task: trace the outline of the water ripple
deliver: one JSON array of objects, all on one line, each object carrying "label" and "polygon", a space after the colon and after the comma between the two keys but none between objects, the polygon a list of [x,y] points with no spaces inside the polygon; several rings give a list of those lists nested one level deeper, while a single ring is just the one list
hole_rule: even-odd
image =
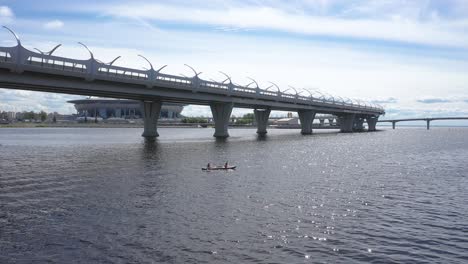
[{"label": "water ripple", "polygon": [[[161,138],[155,143],[141,141],[138,129],[80,129],[80,133],[67,129],[14,129],[0,130],[0,263],[56,262],[61,263],[324,263],[468,263],[468,206],[468,178],[468,135],[466,128],[430,130],[403,129],[370,133],[342,134],[326,131],[307,137],[290,130],[271,130],[266,138],[258,140],[252,130],[233,129],[231,138],[222,142],[213,140],[209,129],[160,129]],[[199,169],[209,161],[222,162],[227,160],[239,166],[237,171],[205,173]]]}]

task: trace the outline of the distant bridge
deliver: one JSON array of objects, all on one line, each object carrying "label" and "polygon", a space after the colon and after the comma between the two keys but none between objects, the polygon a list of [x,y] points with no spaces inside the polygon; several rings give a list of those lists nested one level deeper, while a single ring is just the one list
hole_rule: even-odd
[{"label": "distant bridge", "polygon": [[440,120],[468,120],[468,117],[436,117],[434,118],[415,118],[403,119],[383,120],[378,120],[378,122],[382,122],[380,123],[387,122],[392,123],[392,128],[395,129],[396,125],[397,122],[414,121],[426,121],[428,131],[430,128],[430,123],[431,121]]},{"label": "distant bridge", "polygon": [[[158,137],[157,124],[162,102],[184,103],[210,106],[215,124],[215,137],[228,137],[228,124],[233,107],[248,108],[253,109],[257,125],[257,133],[265,135],[270,112],[274,110],[295,111],[299,114],[302,134],[311,134],[313,121],[316,113],[331,114],[338,117],[340,130],[344,133],[363,128],[364,120],[368,125],[369,131],[373,131],[380,115],[385,114],[385,110],[380,106],[360,101],[325,95],[319,92],[314,93],[308,90],[298,91],[293,87],[283,91],[274,83],[262,90],[255,80],[244,86],[233,83],[230,76],[224,73],[225,80],[221,82],[205,80],[199,77],[201,73],[187,65],[194,73],[194,77],[184,77],[160,73],[166,66],[155,70],[150,61],[140,55],[150,65],[148,70],[133,69],[112,65],[120,56],[108,63],[97,60],[85,44],[79,43],[87,49],[90,55],[89,60],[79,60],[52,55],[59,45],[48,52],[29,50],[23,47],[19,38],[13,31],[5,27],[16,37],[17,45],[13,47],[0,47],[0,87],[4,88],[48,92],[141,100],[144,120],[144,137],[153,138]],[[302,95],[305,91],[309,96]]]}]

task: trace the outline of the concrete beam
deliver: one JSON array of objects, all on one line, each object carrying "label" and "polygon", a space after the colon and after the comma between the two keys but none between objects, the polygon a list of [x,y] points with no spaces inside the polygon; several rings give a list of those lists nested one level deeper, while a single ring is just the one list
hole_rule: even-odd
[{"label": "concrete beam", "polygon": [[233,107],[233,103],[211,103],[210,106],[213,118],[215,125],[215,130],[214,137],[223,138],[229,137],[228,128],[229,122]]},{"label": "concrete beam", "polygon": [[378,116],[368,116],[366,119],[366,121],[368,125],[368,131],[376,131],[376,125],[378,120]]},{"label": "concrete beam", "polygon": [[367,110],[354,107],[327,104],[318,102],[311,104],[305,101],[304,104],[282,101],[277,101],[277,98],[264,95],[257,98],[251,98],[251,95],[245,96],[244,92],[232,92],[232,96],[225,96],[230,91],[216,91],[213,94],[213,89],[202,89],[197,93],[192,93],[192,88],[188,86],[174,86],[162,87],[156,86],[149,90],[144,82],[133,79],[124,80],[121,84],[114,81],[101,80],[98,82],[87,82],[80,79],[81,73],[75,77],[65,76],[60,76],[47,73],[34,73],[27,71],[21,74],[13,74],[7,71],[0,69],[0,83],[2,88],[26,90],[59,93],[84,95],[139,100],[162,100],[165,102],[171,102],[204,105],[209,105],[212,101],[228,103],[232,102],[236,107],[253,109],[257,107],[264,108],[270,108],[271,110],[296,111],[300,109],[332,114],[357,113],[357,114],[368,115],[379,114],[374,110]]},{"label": "concrete beam", "polygon": [[271,110],[270,109],[260,110],[256,109],[255,108],[254,113],[255,120],[257,124],[257,133],[261,135],[263,135],[267,133],[267,129],[268,121]]},{"label": "concrete beam", "polygon": [[160,135],[158,134],[157,129],[157,124],[160,114],[162,103],[159,101],[143,101],[142,106],[142,111],[144,122],[144,131],[142,135],[144,137],[147,139],[153,140]]},{"label": "concrete beam", "polygon": [[340,131],[344,133],[348,133],[353,132],[354,118],[355,120],[356,114],[345,114],[340,116],[339,115],[340,125]]},{"label": "concrete beam", "polygon": [[301,134],[305,135],[312,134],[312,125],[313,121],[315,118],[316,113],[315,111],[307,110],[299,110],[298,113],[301,125]]}]

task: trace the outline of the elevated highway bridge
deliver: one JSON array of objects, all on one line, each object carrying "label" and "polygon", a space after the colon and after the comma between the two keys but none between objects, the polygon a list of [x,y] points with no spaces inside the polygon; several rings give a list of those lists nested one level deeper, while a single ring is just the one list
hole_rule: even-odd
[{"label": "elevated highway bridge", "polygon": [[261,89],[255,80],[245,86],[234,84],[229,76],[221,72],[227,78],[222,82],[210,81],[200,78],[200,74],[187,64],[194,74],[193,78],[167,74],[161,72],[166,66],[155,69],[149,60],[140,55],[151,67],[147,70],[140,70],[112,65],[119,57],[109,63],[104,63],[96,59],[87,46],[81,43],[88,51],[90,55],[89,60],[80,60],[52,55],[60,45],[48,52],[34,51],[25,48],[16,34],[6,27],[14,36],[18,45],[11,47],[0,47],[0,88],[106,97],[140,100],[142,104],[144,120],[144,131],[142,136],[152,139],[158,136],[157,125],[162,102],[169,102],[202,105],[209,105],[215,122],[215,137],[228,137],[228,124],[233,107],[253,109],[257,125],[257,133],[266,134],[268,118],[272,110],[295,111],[299,115],[302,134],[312,134],[312,121],[317,113],[333,115],[338,117],[340,131],[351,132],[362,127],[366,121],[370,132],[374,130],[379,116],[385,114],[385,110],[380,106],[356,100],[344,99],[340,97],[326,96],[320,93],[315,94],[309,90],[297,91],[293,86],[284,92],[273,82],[269,88]]},{"label": "elevated highway bridge", "polygon": [[428,131],[430,128],[430,123],[431,121],[442,120],[468,120],[468,117],[435,117],[433,118],[416,118],[402,119],[382,120],[378,120],[378,122],[387,122],[392,123],[392,128],[395,129],[396,125],[397,122],[416,121],[426,121],[426,126]]}]

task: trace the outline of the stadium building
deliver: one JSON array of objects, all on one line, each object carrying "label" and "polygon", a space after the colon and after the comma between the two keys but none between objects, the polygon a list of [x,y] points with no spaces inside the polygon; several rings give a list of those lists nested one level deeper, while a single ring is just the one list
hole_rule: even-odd
[{"label": "stadium building", "polygon": [[[141,101],[114,99],[82,99],[78,100],[67,101],[75,105],[79,117],[95,117],[104,119],[114,118],[135,119],[142,118],[141,105]],[[177,119],[181,118],[181,113],[185,105],[169,103],[164,103],[162,106],[160,116],[161,119]]]}]

